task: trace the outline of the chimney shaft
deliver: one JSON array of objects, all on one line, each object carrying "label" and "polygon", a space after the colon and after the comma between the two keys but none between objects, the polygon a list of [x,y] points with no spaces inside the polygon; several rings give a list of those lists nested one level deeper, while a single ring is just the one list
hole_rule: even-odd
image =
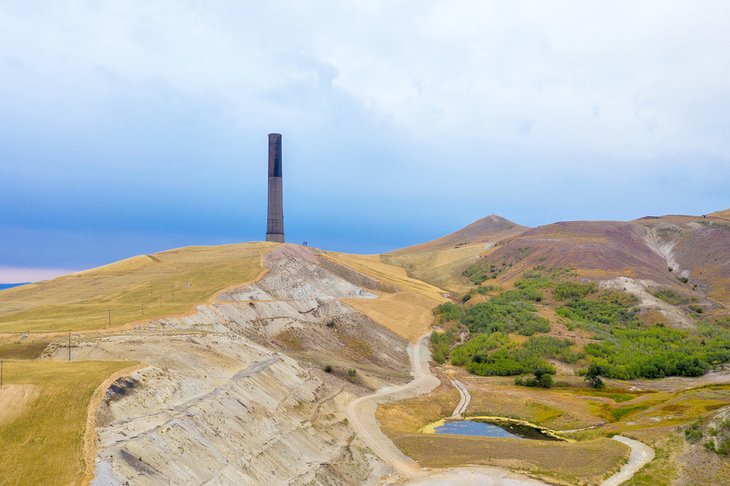
[{"label": "chimney shaft", "polygon": [[268,135],[269,139],[268,180],[268,205],[267,226],[266,241],[277,242],[284,243],[283,204],[282,171],[282,157],[281,134],[273,133]]}]

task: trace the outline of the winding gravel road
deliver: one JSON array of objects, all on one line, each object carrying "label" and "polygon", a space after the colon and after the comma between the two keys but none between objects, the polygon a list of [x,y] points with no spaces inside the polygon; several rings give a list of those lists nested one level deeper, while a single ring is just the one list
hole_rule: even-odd
[{"label": "winding gravel road", "polygon": [[546,486],[546,483],[530,479],[501,469],[485,467],[464,467],[433,471],[426,468],[421,468],[417,462],[403,454],[381,430],[375,417],[376,408],[379,403],[405,399],[428,393],[437,387],[441,381],[430,372],[429,363],[431,355],[428,346],[429,334],[420,337],[415,345],[409,345],[408,350],[411,364],[413,380],[405,385],[386,387],[372,394],[361,397],[350,403],[345,411],[351,425],[359,436],[373,452],[390,465],[400,477],[387,478],[383,484],[403,484],[402,479],[408,480],[407,484],[424,486],[441,485],[470,486],[476,484],[498,486]]},{"label": "winding gravel road", "polygon": [[620,471],[612,476],[602,483],[602,486],[617,486],[628,480],[645,465],[654,459],[655,454],[654,450],[650,447],[638,441],[622,436],[615,436],[611,438],[626,445],[631,448],[629,461],[624,465]]},{"label": "winding gravel road", "polygon": [[[385,387],[372,394],[358,398],[350,403],[346,410],[347,419],[358,435],[370,449],[394,469],[396,476],[385,480],[384,484],[402,484],[403,479],[407,480],[406,484],[425,486],[445,485],[464,486],[475,484],[497,486],[547,486],[545,483],[497,468],[483,467],[462,467],[443,470],[432,470],[420,467],[418,463],[401,452],[381,430],[375,415],[378,404],[415,397],[433,391],[441,381],[430,372],[429,362],[431,357],[428,347],[429,334],[420,337],[415,345],[409,345],[408,350],[413,380],[404,385]],[[616,486],[628,480],[654,457],[654,450],[638,441],[621,436],[614,436],[613,439],[621,442],[631,448],[630,458],[620,471],[603,482],[601,486]],[[453,417],[460,417],[465,412],[471,397],[465,385],[457,380],[451,380],[462,398],[453,413]]]}]

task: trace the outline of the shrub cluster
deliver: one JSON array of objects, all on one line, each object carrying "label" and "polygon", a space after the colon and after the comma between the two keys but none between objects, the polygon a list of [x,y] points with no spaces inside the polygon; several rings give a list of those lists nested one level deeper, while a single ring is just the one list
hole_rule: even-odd
[{"label": "shrub cluster", "polygon": [[598,375],[617,379],[656,378],[671,376],[682,376],[693,377],[700,376],[719,364],[730,362],[730,334],[709,340],[685,331],[656,326],[648,329],[618,329],[613,331],[612,335],[603,342],[586,344],[585,352],[599,369]]}]

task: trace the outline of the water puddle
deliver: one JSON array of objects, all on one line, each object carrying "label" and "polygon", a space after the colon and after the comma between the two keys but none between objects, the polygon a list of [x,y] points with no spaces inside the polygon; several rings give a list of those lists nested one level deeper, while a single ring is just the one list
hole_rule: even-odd
[{"label": "water puddle", "polygon": [[566,441],[561,437],[557,436],[554,432],[522,421],[495,417],[474,417],[467,420],[442,420],[424,427],[421,431],[425,433],[446,434],[500,438],[510,438],[555,441]]}]

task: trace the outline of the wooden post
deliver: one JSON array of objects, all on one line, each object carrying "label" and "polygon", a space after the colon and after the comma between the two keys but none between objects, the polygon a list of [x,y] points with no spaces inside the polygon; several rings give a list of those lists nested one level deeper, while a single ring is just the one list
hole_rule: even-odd
[{"label": "wooden post", "polygon": [[69,329],[68,336],[68,361],[71,361],[71,332]]},{"label": "wooden post", "polygon": [[0,360],[0,389],[2,389],[3,385],[3,365],[4,361],[2,360]]}]

